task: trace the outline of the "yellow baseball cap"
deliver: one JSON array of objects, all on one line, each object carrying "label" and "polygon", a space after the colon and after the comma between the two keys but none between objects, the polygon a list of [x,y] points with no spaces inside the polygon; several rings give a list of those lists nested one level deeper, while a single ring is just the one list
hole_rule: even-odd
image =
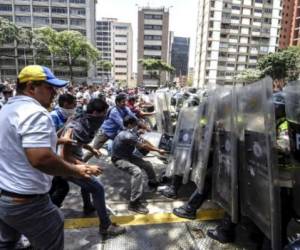
[{"label": "yellow baseball cap", "polygon": [[20,83],[26,83],[30,81],[44,81],[50,85],[51,85],[58,88],[66,86],[69,82],[67,81],[56,78],[55,76],[48,67],[37,65],[29,65],[31,66],[27,66],[22,69],[18,76],[18,79]]}]

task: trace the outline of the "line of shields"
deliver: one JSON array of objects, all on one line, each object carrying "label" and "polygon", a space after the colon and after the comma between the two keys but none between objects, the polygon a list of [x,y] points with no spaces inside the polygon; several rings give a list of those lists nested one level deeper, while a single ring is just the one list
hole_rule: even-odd
[{"label": "line of shields", "polygon": [[[276,129],[275,113],[273,100],[272,79],[267,77],[257,82],[242,87],[228,86],[218,86],[208,92],[207,98],[202,101],[198,107],[190,107],[181,109],[177,123],[166,175],[170,177],[177,175],[183,176],[183,184],[192,181],[196,184],[199,191],[203,190],[207,168],[212,167],[212,199],[216,202],[231,216],[232,222],[238,223],[242,215],[252,220],[258,227],[272,242],[272,250],[281,249],[280,172],[277,162]],[[285,88],[286,102],[286,112],[289,123],[289,133],[291,148],[291,154],[294,158],[292,181],[294,190],[300,182],[297,165],[300,161],[300,83],[291,83]],[[212,166],[208,166],[209,158],[213,154]]]}]

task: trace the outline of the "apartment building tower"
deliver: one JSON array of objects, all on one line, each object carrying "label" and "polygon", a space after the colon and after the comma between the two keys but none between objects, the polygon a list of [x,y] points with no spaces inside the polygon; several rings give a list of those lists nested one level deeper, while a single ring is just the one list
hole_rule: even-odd
[{"label": "apartment building tower", "polygon": [[188,74],[189,51],[190,42],[190,38],[184,37],[176,37],[176,35],[173,39],[172,43],[171,56],[171,64],[175,69],[175,75],[176,77],[187,76]]},{"label": "apartment building tower", "polygon": [[[67,30],[75,30],[81,32],[88,40],[91,44],[95,45],[95,12],[96,0],[0,0],[0,16],[5,18],[11,21],[18,26],[29,28],[35,28],[49,26],[58,31]],[[15,49],[14,46],[8,44],[1,48],[0,49],[0,56],[6,59],[2,59],[2,72],[5,78],[15,79],[19,70],[27,64],[32,64],[32,52],[30,49],[22,48]],[[88,77],[92,78],[95,73],[91,70],[87,72],[86,68],[79,65],[76,65],[73,70],[75,82],[81,82],[86,81]],[[69,77],[69,68],[60,61],[53,70],[58,77],[68,79]],[[5,55],[15,55],[15,59],[13,58],[5,57]]]},{"label": "apartment building tower", "polygon": [[[138,59],[147,59],[152,58],[161,60],[167,63],[170,63],[170,57],[169,18],[169,10],[166,8],[156,8],[144,7],[139,9],[138,14]],[[159,83],[157,77],[143,69],[142,65],[138,63],[138,72],[137,81],[138,85],[151,88],[157,88]],[[164,72],[160,77],[160,82],[162,83],[166,82],[169,78],[168,74]]]},{"label": "apartment building tower", "polygon": [[283,0],[282,3],[282,23],[280,35],[279,46],[281,48],[286,48],[290,46],[295,46],[300,45],[300,1],[298,0]]},{"label": "apartment building tower", "polygon": [[98,66],[97,72],[97,76],[104,82],[112,81],[120,84],[126,87],[132,80],[132,74],[133,52],[133,36],[132,27],[130,23],[119,22],[117,19],[111,18],[104,18],[100,21],[97,21],[96,34],[97,49],[101,52],[102,60],[108,61],[112,63],[113,67],[109,71],[102,68]]},{"label": "apartment building tower", "polygon": [[259,57],[271,52],[275,52],[278,45],[281,16],[281,0],[199,0],[197,31],[195,60],[194,87],[204,88],[208,85],[214,86],[216,84],[232,84],[234,81],[234,76],[246,69],[255,68]]}]

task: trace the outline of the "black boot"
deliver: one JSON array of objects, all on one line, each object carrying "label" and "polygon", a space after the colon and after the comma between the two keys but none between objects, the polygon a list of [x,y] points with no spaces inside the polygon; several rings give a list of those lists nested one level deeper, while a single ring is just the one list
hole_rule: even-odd
[{"label": "black boot", "polygon": [[234,241],[234,233],[230,231],[222,230],[221,231],[219,227],[215,228],[217,229],[212,229],[207,231],[207,236],[219,242],[224,244],[226,243],[230,243]]},{"label": "black boot", "polygon": [[132,202],[130,202],[128,206],[128,210],[138,213],[143,214],[148,214],[149,212],[149,211],[145,205],[139,200]]},{"label": "black boot", "polygon": [[217,229],[208,230],[206,235],[213,239],[218,241],[221,243],[229,243],[234,241],[235,229],[236,224],[232,223],[231,220],[230,216],[227,214],[226,213],[220,225],[215,228]]},{"label": "black boot", "polygon": [[182,218],[193,219],[191,220],[196,219],[196,211],[192,209],[187,205],[184,205],[178,208],[174,208],[173,210],[173,213],[177,216]]},{"label": "black boot", "polygon": [[171,186],[169,186],[165,189],[161,191],[161,194],[166,197],[168,198],[175,199],[177,198],[177,193],[175,188],[172,184]]}]

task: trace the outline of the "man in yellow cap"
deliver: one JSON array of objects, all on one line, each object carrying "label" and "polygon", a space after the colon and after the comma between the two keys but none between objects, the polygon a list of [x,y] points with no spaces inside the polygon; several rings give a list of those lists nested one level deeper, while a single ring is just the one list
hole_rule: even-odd
[{"label": "man in yellow cap", "polygon": [[58,250],[64,248],[63,216],[56,206],[49,200],[48,192],[51,186],[52,175],[86,178],[100,174],[101,170],[97,165],[71,164],[61,159],[55,154],[57,137],[51,118],[47,110],[56,94],[56,89],[65,86],[68,82],[56,78],[47,67],[32,65],[24,68],[18,76],[16,87],[17,95],[9,99],[6,105],[0,111],[0,204],[0,249],[14,249],[15,245],[19,239],[21,234],[25,235],[36,249]]}]

